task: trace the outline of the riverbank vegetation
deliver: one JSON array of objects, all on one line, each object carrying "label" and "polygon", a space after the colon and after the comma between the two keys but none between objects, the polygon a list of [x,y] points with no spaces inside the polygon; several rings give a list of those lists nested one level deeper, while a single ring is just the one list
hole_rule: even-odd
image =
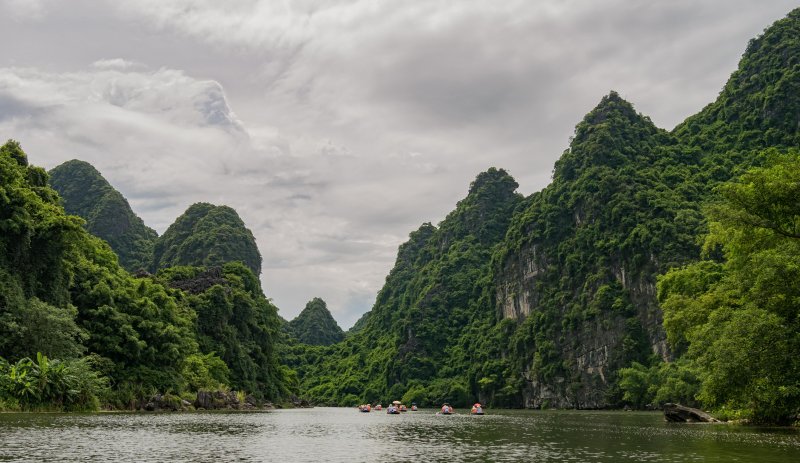
[{"label": "riverbank vegetation", "polygon": [[[257,276],[242,263],[230,262],[220,268],[172,267],[152,276],[145,272],[133,276],[120,266],[118,258],[106,242],[88,233],[81,218],[65,213],[59,195],[49,186],[47,172],[30,164],[18,142],[10,141],[0,148],[0,305],[0,354],[3,358],[3,407],[37,408],[90,409],[101,405],[122,408],[135,407],[155,392],[188,393],[199,388],[233,388],[247,391],[260,399],[279,400],[288,394],[281,369],[273,352],[274,338],[279,328],[277,309],[264,296]],[[217,239],[217,247],[225,240]]]},{"label": "riverbank vegetation", "polygon": [[687,403],[695,401],[723,416],[761,423],[787,423],[795,420],[794,411],[800,410],[800,305],[800,205],[800,153],[793,151],[783,157],[774,153],[766,167],[752,169],[740,178],[718,187],[718,199],[708,206],[709,230],[704,246],[704,260],[681,268],[673,269],[659,279],[659,296],[664,312],[664,323],[670,343],[681,356],[681,362],[654,366],[647,371],[639,364],[622,372],[628,397],[636,403],[660,403],[659,394],[666,394],[666,398],[683,397]]}]

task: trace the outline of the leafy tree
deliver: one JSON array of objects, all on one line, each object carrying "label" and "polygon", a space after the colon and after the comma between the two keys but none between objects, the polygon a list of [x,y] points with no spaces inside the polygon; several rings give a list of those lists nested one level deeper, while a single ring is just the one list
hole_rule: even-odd
[{"label": "leafy tree", "polygon": [[[796,150],[785,156],[774,157],[768,166],[752,169],[739,179],[720,186],[718,190],[720,197],[708,210],[711,221],[705,247],[708,256],[718,247],[723,251],[724,263],[702,263],[670,272],[659,282],[660,298],[664,301],[665,321],[671,340],[688,345],[686,356],[700,371],[701,386],[698,397],[704,405],[718,409],[727,414],[749,418],[757,422],[786,422],[800,410],[800,363],[796,355],[800,346],[800,291],[795,283],[800,276],[800,217],[796,194],[800,180],[800,158]],[[715,276],[698,284],[677,284],[690,281],[701,267],[715,268]]]},{"label": "leafy tree", "polygon": [[[280,366],[274,349],[280,325],[276,307],[267,300],[262,291],[259,280],[249,268],[238,262],[230,262],[220,268],[190,267],[172,267],[159,272],[157,279],[169,286],[182,290],[179,300],[187,305],[196,316],[194,320],[194,330],[201,355],[189,356],[183,366],[189,374],[189,384],[215,383],[228,384],[237,390],[247,390],[258,396],[275,400],[288,395],[289,391],[284,382],[284,371]],[[217,359],[221,359],[225,366],[219,364]]]}]

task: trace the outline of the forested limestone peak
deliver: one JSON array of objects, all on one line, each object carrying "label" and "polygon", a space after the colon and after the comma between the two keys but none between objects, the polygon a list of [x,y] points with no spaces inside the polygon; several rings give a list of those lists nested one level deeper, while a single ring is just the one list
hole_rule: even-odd
[{"label": "forested limestone peak", "polygon": [[[290,365],[297,367],[300,379],[310,398],[317,403],[346,404],[401,399],[425,406],[440,403],[443,399],[462,406],[476,399],[469,393],[467,376],[472,378],[474,371],[500,353],[492,349],[483,349],[478,336],[493,316],[490,298],[484,295],[490,280],[492,249],[502,240],[513,212],[523,199],[516,191],[517,182],[504,170],[492,168],[474,178],[467,194],[437,227],[427,222],[410,234],[409,240],[399,248],[396,264],[386,279],[371,312],[360,320],[345,340],[322,351],[297,347],[287,359]],[[355,394],[364,394],[360,400]]]},{"label": "forested limestone peak", "polygon": [[698,114],[689,118],[674,131],[690,144],[711,152],[723,152],[731,150],[755,150],[773,146],[791,147],[800,144],[800,7],[766,29],[762,35],[750,41],[736,71],[731,76],[716,101],[708,105]]},{"label": "forested limestone peak", "polygon": [[256,274],[261,274],[261,258],[252,233],[245,225],[234,209],[227,206],[218,206],[207,203],[196,203],[189,207],[165,232],[156,242],[154,247],[153,270],[177,265],[218,266],[228,262],[240,261]]},{"label": "forested limestone peak", "polygon": [[85,217],[90,214],[98,199],[108,192],[111,186],[98,170],[88,162],[74,159],[61,164],[50,171],[50,183],[59,192],[64,202],[65,210],[71,214]]},{"label": "forested limestone peak", "polygon": [[155,231],[146,226],[142,220],[132,210],[128,202],[121,193],[111,186],[95,167],[85,161],[71,160],[60,165],[50,171],[50,185],[60,194],[66,212],[84,218],[87,230],[94,235],[108,242],[117,255],[122,266],[132,272],[149,267],[152,256],[152,247],[157,235]]},{"label": "forested limestone peak", "polygon": [[586,115],[583,120],[587,125],[582,127],[591,127],[602,123],[609,119],[619,116],[633,124],[640,122],[642,118],[635,110],[632,104],[620,96],[618,92],[611,90],[609,94],[604,96],[595,108]]},{"label": "forested limestone peak", "polygon": [[444,243],[448,243],[471,235],[481,243],[486,244],[497,242],[505,233],[511,213],[516,206],[522,199],[522,195],[516,192],[519,185],[505,170],[492,167],[486,171],[479,174],[470,186],[468,195],[462,200],[457,203],[457,207],[438,225],[443,234]]},{"label": "forested limestone peak", "polygon": [[400,245],[397,260],[395,266],[401,265],[404,261],[409,264],[413,264],[413,260],[418,256],[419,250],[423,248],[431,237],[435,234],[437,228],[429,222],[425,222],[417,230],[410,233],[408,241]]},{"label": "forested limestone peak", "polygon": [[617,92],[612,91],[601,99],[600,103],[591,111],[584,118],[576,127],[574,136],[569,147],[555,164],[554,179],[572,180],[580,176],[582,171],[591,166],[603,166],[618,168],[636,159],[648,154],[660,143],[665,141],[655,136],[663,137],[667,134],[655,126],[649,118],[636,112],[631,104],[619,96]]},{"label": "forested limestone peak", "polygon": [[288,323],[290,331],[300,342],[311,345],[330,345],[341,341],[344,337],[344,333],[330,313],[324,300],[317,297],[307,303],[304,309],[297,317]]}]

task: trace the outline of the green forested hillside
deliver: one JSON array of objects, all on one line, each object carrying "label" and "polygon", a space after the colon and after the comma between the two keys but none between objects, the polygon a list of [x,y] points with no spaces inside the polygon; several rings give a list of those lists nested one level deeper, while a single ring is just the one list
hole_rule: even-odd
[{"label": "green forested hillside", "polygon": [[726,180],[731,177],[721,169],[742,164],[749,165],[752,152],[775,146],[791,147],[800,145],[800,128],[798,124],[800,84],[800,9],[796,9],[764,31],[762,35],[750,41],[736,71],[732,75],[715,101],[677,127],[674,132],[688,146],[698,149],[705,159],[705,167],[718,173],[718,180]]},{"label": "green forested hillside", "polygon": [[[283,373],[274,350],[280,324],[276,307],[267,300],[262,291],[260,282],[255,274],[241,262],[230,262],[221,267],[173,267],[160,271],[157,279],[167,286],[181,290],[177,297],[195,313],[194,327],[200,351],[207,356],[219,356],[227,367],[229,381],[219,381],[236,389],[249,391],[261,397],[274,398],[285,396],[288,392],[283,384]],[[207,386],[196,384],[198,388]]]},{"label": "green forested hillside", "polygon": [[345,404],[402,398],[422,404],[432,404],[444,399],[463,404],[472,399],[466,373],[471,366],[469,357],[463,354],[466,342],[464,327],[480,322],[491,309],[491,302],[482,295],[488,286],[492,246],[502,239],[510,217],[522,198],[515,191],[517,184],[504,170],[492,169],[477,176],[466,196],[438,227],[423,224],[399,250],[395,266],[389,275],[363,328],[353,333],[341,343],[328,347],[297,346],[286,356],[290,366],[296,368],[306,393],[319,403]]},{"label": "green forested hillside", "polygon": [[85,220],[87,230],[93,235],[105,240],[119,257],[120,265],[131,272],[143,269],[149,269],[152,261],[152,248],[157,235],[155,231],[146,226],[143,222],[131,209],[126,199],[106,181],[93,166],[83,161],[71,160],[49,171],[49,182],[51,187],[56,190],[62,199],[65,211],[69,214],[79,216]]},{"label": "green forested hillside", "polygon": [[[671,131],[661,129],[612,91],[578,123],[570,143],[554,167],[551,185],[525,198],[516,192],[517,182],[502,169],[492,168],[476,176],[464,198],[440,224],[423,223],[398,250],[396,261],[372,307],[344,337],[321,299],[314,299],[293,322],[282,322],[259,286],[260,256],[252,235],[232,208],[202,203],[193,205],[154,243],[150,276],[135,279],[117,263],[136,266],[148,256],[146,230],[99,239],[87,232],[80,218],[66,214],[43,169],[30,166],[18,143],[9,140],[0,150],[0,358],[0,409],[26,409],[55,404],[57,409],[94,408],[101,402],[127,406],[153,391],[186,392],[202,388],[241,387],[266,398],[286,397],[297,389],[314,403],[337,405],[396,400],[431,405],[447,401],[462,407],[477,399],[490,406],[596,408],[622,406],[647,407],[677,401],[760,423],[790,423],[800,414],[800,259],[800,8],[750,42],[738,67],[715,101]],[[86,165],[72,162],[53,170],[68,206],[101,230],[113,230],[116,217],[134,222],[126,202]],[[74,190],[77,177],[88,185],[86,197]]]},{"label": "green forested hillside", "polygon": [[[18,142],[10,141],[0,148],[0,313],[0,409],[93,409],[102,403],[122,407],[133,407],[156,392],[188,393],[200,387],[242,387],[269,399],[279,399],[285,391],[282,371],[272,350],[277,326],[277,311],[264,297],[256,276],[243,265],[231,264],[224,268],[224,292],[217,285],[198,295],[169,287],[176,275],[201,270],[177,269],[158,277],[135,278],[122,268],[108,243],[87,233],[80,218],[66,214],[57,193],[48,186],[48,174],[42,169],[30,165]],[[232,328],[215,337],[214,328],[225,325],[233,317]],[[206,308],[215,297],[219,297],[212,310],[222,312],[213,318]]]},{"label": "green forested hillside", "polygon": [[336,322],[327,308],[325,301],[319,298],[313,298],[306,306],[296,318],[287,323],[287,329],[299,342],[311,345],[330,345],[341,341],[344,337],[344,333]]},{"label": "green forested hillside", "polygon": [[[796,168],[797,151],[786,151],[799,143],[800,13],[798,9],[750,42],[738,68],[716,101],[669,132],[658,128],[612,91],[579,123],[569,147],[555,165],[552,185],[524,199],[514,195],[515,182],[499,170],[480,175],[469,195],[439,226],[422,225],[399,250],[397,260],[372,310],[361,319],[344,342],[325,348],[294,347],[287,359],[297,370],[306,395],[322,403],[348,404],[401,398],[426,403],[447,400],[462,404],[478,399],[491,405],[538,407],[596,407],[656,404],[673,399],[725,411],[729,415],[774,422],[796,414],[800,376],[792,356],[798,337],[791,276],[795,265],[787,225],[800,221],[785,194],[772,199],[765,190],[794,192],[788,173]],[[779,206],[777,210],[756,203],[757,195],[742,201],[741,189],[763,176],[781,178],[758,192]],[[750,236],[772,222],[781,224],[780,232],[766,227],[773,237],[754,245]],[[726,183],[755,167],[774,162],[776,167],[753,171],[737,183]],[[475,185],[503,185],[484,197]],[[747,372],[737,379],[732,358]],[[777,283],[778,276],[788,277],[785,288]],[[734,297],[736,304],[708,293]],[[746,259],[756,256],[760,268]],[[768,354],[768,342],[778,349]],[[667,272],[658,286],[656,277]]]},{"label": "green forested hillside", "polygon": [[154,248],[153,269],[156,270],[173,266],[189,265],[200,266],[218,266],[228,262],[238,261],[243,263],[257,276],[261,271],[261,257],[252,234],[234,210],[226,206],[217,206],[206,203],[196,203],[189,207],[156,241]]},{"label": "green forested hillside", "polygon": [[615,371],[634,360],[643,361],[652,354],[667,355],[654,297],[655,275],[698,256],[696,237],[703,223],[697,204],[688,199],[694,195],[694,186],[685,182],[692,171],[672,135],[654,126],[648,118],[636,113],[631,105],[612,92],[577,125],[572,143],[555,165],[552,184],[530,198],[528,206],[514,217],[506,238],[495,255],[498,306],[502,317],[520,323],[508,347],[509,358],[517,371],[527,371],[524,399],[527,406],[600,407],[614,402]]}]

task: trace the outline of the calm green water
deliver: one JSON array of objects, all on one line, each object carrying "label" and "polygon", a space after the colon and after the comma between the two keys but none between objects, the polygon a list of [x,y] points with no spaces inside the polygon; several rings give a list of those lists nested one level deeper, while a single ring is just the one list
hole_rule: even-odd
[{"label": "calm green water", "polygon": [[361,413],[354,409],[318,408],[301,410],[283,410],[267,413],[108,414],[83,415],[33,414],[0,414],[0,461],[75,461],[176,462],[261,461],[298,462],[339,461],[344,462],[471,461],[600,462],[800,462],[800,431],[791,429],[761,429],[723,425],[690,425],[665,423],[659,413],[566,411],[488,411],[486,416],[437,416],[431,409],[392,416],[381,412]]}]

